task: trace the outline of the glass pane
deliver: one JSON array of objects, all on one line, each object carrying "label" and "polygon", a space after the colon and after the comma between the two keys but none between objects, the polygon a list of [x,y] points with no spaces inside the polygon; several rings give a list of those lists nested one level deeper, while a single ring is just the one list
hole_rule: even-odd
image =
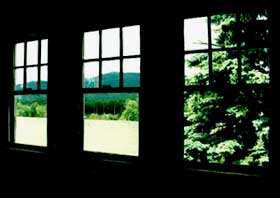
[{"label": "glass pane", "polygon": [[140,87],[140,58],[134,58],[132,59],[124,59],[123,62],[123,86],[126,87]]},{"label": "glass pane", "polygon": [[83,53],[84,59],[90,59],[99,58],[99,32],[97,31],[91,31],[93,32],[88,32],[84,33],[84,51]]},{"label": "glass pane", "polygon": [[84,88],[98,88],[99,86],[99,62],[86,62],[88,63],[84,63],[84,69],[83,73],[84,77],[84,81],[83,84]]},{"label": "glass pane", "polygon": [[113,28],[115,29],[102,30],[102,56],[103,58],[110,57],[115,57],[120,56],[120,28]]},{"label": "glass pane", "polygon": [[103,61],[102,64],[102,87],[119,87],[120,75],[120,61],[118,60],[114,60],[110,61]]},{"label": "glass pane", "polygon": [[43,64],[47,64],[48,62],[48,39],[45,39],[41,41],[41,63]]},{"label": "glass pane", "polygon": [[186,123],[184,129],[184,158],[186,161],[206,163],[232,164],[241,165],[266,166],[269,161],[268,153],[269,137],[269,117],[270,113],[269,104],[269,90],[246,90],[248,91],[233,89],[222,89],[219,91],[198,91],[185,93],[185,102],[184,111]]},{"label": "glass pane", "polygon": [[241,46],[254,47],[258,47],[266,45],[267,47],[269,40],[270,36],[271,38],[269,26],[270,28],[270,25],[268,19],[268,14],[267,10],[260,10],[258,11],[241,14],[240,18],[241,32]]},{"label": "glass pane", "polygon": [[209,73],[208,62],[208,54],[206,53],[198,53],[196,54],[189,54],[185,55],[185,85],[205,85],[209,84],[208,73]]},{"label": "glass pane", "polygon": [[242,80],[247,83],[250,84],[256,84],[269,83],[270,81],[270,74],[269,76],[270,71],[268,49],[264,48],[265,49],[258,49],[244,50],[241,52],[242,72]]},{"label": "glass pane", "polygon": [[47,146],[47,96],[42,94],[37,95],[23,95],[15,96],[15,113],[16,117],[15,122],[15,143],[39,146]]},{"label": "glass pane", "polygon": [[236,84],[238,80],[238,62],[237,58],[238,56],[237,51],[233,51],[226,52],[226,51],[217,52],[213,52],[212,56],[213,64],[213,73],[214,83],[222,86],[228,84]]},{"label": "glass pane", "polygon": [[238,32],[236,19],[236,15],[234,14],[224,14],[220,15],[217,15],[211,16],[211,32],[212,44],[212,48],[221,48],[236,47],[237,45],[237,36]]},{"label": "glass pane", "polygon": [[27,69],[27,82],[26,87],[31,89],[34,90],[38,89],[38,68],[36,67],[30,67],[28,68]]},{"label": "glass pane", "polygon": [[207,21],[207,17],[201,17],[199,18],[185,19],[184,22],[184,34],[185,46],[185,50],[191,50],[208,49],[208,38]]},{"label": "glass pane", "polygon": [[15,66],[23,66],[24,64],[24,43],[17,43],[15,47]]},{"label": "glass pane", "polygon": [[23,90],[24,78],[24,69],[22,68],[18,69],[15,69],[15,90]]},{"label": "glass pane", "polygon": [[38,41],[30,41],[32,42],[27,42],[27,65],[34,65],[38,64]]},{"label": "glass pane", "polygon": [[140,53],[140,26],[131,26],[129,27],[124,27],[123,30],[123,54],[124,56],[133,55],[139,55]]},{"label": "glass pane", "polygon": [[46,90],[48,87],[48,67],[46,66],[42,66],[41,69],[41,85],[40,85],[42,90]]},{"label": "glass pane", "polygon": [[118,154],[125,155],[138,156],[139,126],[138,119],[139,121],[139,112],[138,93],[100,93],[98,94],[84,94],[85,105],[84,110],[84,150],[97,152]]}]

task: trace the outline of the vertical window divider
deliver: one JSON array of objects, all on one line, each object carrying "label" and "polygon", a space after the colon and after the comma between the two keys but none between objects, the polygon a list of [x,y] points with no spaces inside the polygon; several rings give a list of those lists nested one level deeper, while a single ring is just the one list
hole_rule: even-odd
[{"label": "vertical window divider", "polygon": [[23,82],[23,90],[26,90],[26,86],[27,76],[26,65],[27,67],[27,41],[25,41],[24,44],[24,63],[23,67],[24,71]]},{"label": "vertical window divider", "polygon": [[99,64],[99,86],[97,87],[101,88],[102,84],[102,30],[99,30],[99,62],[98,60]]},{"label": "vertical window divider", "polygon": [[123,88],[123,27],[120,27],[120,83],[119,87],[122,88]]},{"label": "vertical window divider", "polygon": [[42,40],[41,38],[38,42],[38,80],[37,82],[38,90],[41,90],[41,44]]},{"label": "vertical window divider", "polygon": [[212,46],[211,31],[211,17],[209,14],[207,17],[207,22],[208,38],[208,62],[209,66],[208,64],[209,70],[209,84],[212,85],[213,83],[213,71],[212,56]]},{"label": "vertical window divider", "polygon": [[238,63],[237,74],[238,80],[237,78],[238,82],[236,83],[240,84],[242,81],[242,70],[241,53],[241,38],[240,40],[241,34],[241,28],[240,17],[240,13],[237,13],[236,15],[237,31],[237,55]]}]

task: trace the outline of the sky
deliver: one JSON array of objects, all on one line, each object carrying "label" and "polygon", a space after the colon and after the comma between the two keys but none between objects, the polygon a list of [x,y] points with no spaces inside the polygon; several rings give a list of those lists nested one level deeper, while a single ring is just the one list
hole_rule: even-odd
[{"label": "sky", "polygon": [[[197,18],[189,19],[184,20],[184,26],[185,50],[207,49],[208,47],[207,17],[201,17]],[[111,29],[102,30],[102,58],[115,57],[120,57],[120,28],[113,28]],[[140,26],[129,26],[123,28],[123,56],[136,55],[140,55]],[[93,31],[84,33],[84,47],[83,51],[84,59],[98,59],[100,54],[99,47],[99,31]],[[27,65],[38,64],[38,41],[27,42]],[[140,73],[140,58],[135,58],[133,59],[124,59],[123,64],[123,72],[131,72]],[[99,76],[99,62],[88,62],[84,64],[84,77],[87,78]],[[119,60],[111,60],[109,61],[102,61],[102,74],[113,72],[120,72],[120,65]],[[20,43],[16,45],[16,51],[15,66],[22,66],[24,61],[24,43]],[[48,55],[48,39],[43,39],[41,45],[41,63],[43,64],[47,63]],[[27,69],[27,82],[37,80],[38,78],[38,72],[36,67]],[[23,81],[23,69],[16,69],[16,84],[21,84]],[[47,67],[43,67],[41,71],[41,80],[47,80]],[[184,71],[190,75],[193,71],[189,68]],[[215,33],[213,29],[212,30],[213,37],[215,38]],[[197,70],[193,70],[194,73],[197,73]]]},{"label": "sky", "polygon": [[[120,28],[114,28],[110,29],[102,30],[102,58],[119,57],[120,55]],[[140,26],[130,26],[122,28],[123,38],[123,56],[136,55],[140,55]],[[84,44],[83,55],[84,59],[98,59],[100,54],[99,47],[99,31],[93,31],[84,33]],[[124,58],[123,63],[123,72],[125,73],[127,72],[140,73],[140,58]],[[84,78],[88,78],[97,77],[99,74],[99,65],[98,61],[93,61],[84,63]],[[106,74],[112,72],[120,72],[120,60],[109,60],[107,61],[102,61],[102,74]]]},{"label": "sky", "polygon": [[[29,65],[38,65],[38,51],[39,41],[37,40],[38,41],[33,41],[27,42],[26,63],[27,67]],[[17,43],[15,49],[16,47],[15,58],[15,66],[23,66],[24,64],[24,43]],[[41,61],[40,59],[41,64],[47,64],[48,54],[48,41],[49,40],[45,39],[41,41]],[[28,67],[26,68],[27,78],[27,82],[33,81],[37,81],[38,77],[38,68],[36,67]],[[23,70],[22,68],[20,69],[16,69],[15,74],[16,80],[16,84],[23,84]],[[41,69],[41,80],[46,81],[47,79],[47,66],[42,66]]]},{"label": "sky", "polygon": [[[184,22],[184,47],[185,51],[192,50],[203,50],[208,49],[208,28],[207,17],[198,17],[200,18],[185,19]],[[202,72],[199,68],[191,68],[186,65],[188,64],[185,64],[185,76],[190,77]],[[212,44],[216,44],[215,38],[216,39],[218,35],[218,31],[220,27],[211,24],[211,40]],[[185,55],[185,60],[190,59],[191,59],[191,57],[197,55],[195,54],[187,54],[189,55]],[[212,45],[213,48],[216,45]]]},{"label": "sky", "polygon": [[[198,18],[188,19],[184,20],[184,31],[185,45],[185,50],[192,50],[207,49],[208,47],[208,38],[207,21],[207,17],[202,17]],[[206,44],[200,44],[200,42],[202,42]]]}]

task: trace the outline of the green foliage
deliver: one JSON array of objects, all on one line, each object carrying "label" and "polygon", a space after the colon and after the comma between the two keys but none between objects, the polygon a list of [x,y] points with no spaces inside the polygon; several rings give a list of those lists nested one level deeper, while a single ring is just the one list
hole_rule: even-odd
[{"label": "green foliage", "polygon": [[30,105],[25,105],[21,103],[16,103],[16,116],[31,117],[46,117],[47,113],[46,109],[46,105],[41,105],[37,103],[33,103]]},{"label": "green foliage", "polygon": [[89,114],[87,117],[88,119],[101,120],[118,120],[120,116],[119,114],[114,115],[112,114],[104,114],[98,115],[100,114],[91,113],[93,114]]},{"label": "green foliage", "polygon": [[230,58],[231,54],[227,52],[217,52],[213,53],[213,65],[214,77],[215,83],[224,84],[231,84],[229,83],[235,84],[237,81],[237,73],[238,63],[237,59],[233,56],[233,58]]},{"label": "green foliage", "polygon": [[219,103],[223,98],[216,93],[212,92],[207,92],[203,93],[195,92],[186,100],[184,110],[186,119],[190,122],[194,123],[195,128],[192,130],[199,130],[203,133],[203,127],[208,126],[211,124],[211,117],[215,116],[218,110],[219,112],[218,107]]},{"label": "green foliage", "polygon": [[127,100],[125,106],[125,110],[122,112],[121,117],[120,119],[134,121],[138,121],[139,117],[139,113],[138,100]]},{"label": "green foliage", "polygon": [[227,140],[223,142],[222,142],[217,145],[212,146],[207,152],[208,156],[208,160],[211,162],[216,162],[220,163],[229,164],[233,162],[236,157],[238,157],[238,152],[240,152],[242,148],[242,145],[236,140]]},{"label": "green foliage", "polygon": [[[238,58],[241,57],[241,83],[258,84],[269,83],[269,66],[268,49],[251,48],[266,42],[269,32],[265,25],[267,17],[267,11],[257,12],[242,14],[240,19],[241,29],[238,33],[236,16],[230,14],[222,15],[218,15],[211,17],[211,24],[214,30],[217,35],[215,43],[220,48],[237,46],[237,34],[240,34],[241,46],[250,46],[251,50],[243,50],[239,52],[237,50],[212,52],[213,84],[220,88],[210,91],[190,91],[186,92],[184,109],[185,123],[184,133],[185,137],[184,146],[184,159],[188,161],[211,163],[232,164],[264,166],[269,163],[268,151],[269,141],[269,104],[268,100],[269,96],[266,90],[227,90],[225,85],[238,83]],[[186,74],[185,85],[207,85],[208,77],[208,56],[200,53],[189,57],[185,62],[186,67],[193,69],[192,75]]]},{"label": "green foliage", "polygon": [[206,144],[204,144],[199,141],[195,141],[191,139],[185,139],[184,145],[184,158],[189,161],[195,161],[193,160],[200,162],[206,162],[206,153],[209,146]]},{"label": "green foliage", "polygon": [[188,85],[204,85],[207,83],[208,77],[208,55],[206,54],[198,54],[194,56],[193,56],[185,61],[185,65],[190,68],[191,68],[194,74],[191,75],[187,74],[187,76],[185,80],[185,84]]},{"label": "green foliage", "polygon": [[[98,112],[96,113],[85,114],[87,119],[106,120],[123,120],[138,121],[139,117],[138,102],[138,100],[133,100],[127,99],[122,109],[124,110],[120,111],[114,110],[115,111],[110,111],[112,105],[116,107],[119,101],[99,102],[93,104],[95,104],[93,107],[88,104],[87,104],[86,108],[97,108],[99,104],[99,107],[100,105],[101,109],[96,111]],[[110,112],[114,112],[114,114],[110,113],[105,113],[109,111]]]},{"label": "green foliage", "polygon": [[237,42],[237,37],[236,30],[237,32],[236,25],[236,16],[233,14],[226,14],[222,15],[216,15],[211,17],[212,26],[216,26],[215,29],[217,34],[219,34],[219,37],[216,38],[216,42],[219,46],[223,48],[226,47],[234,47]]}]

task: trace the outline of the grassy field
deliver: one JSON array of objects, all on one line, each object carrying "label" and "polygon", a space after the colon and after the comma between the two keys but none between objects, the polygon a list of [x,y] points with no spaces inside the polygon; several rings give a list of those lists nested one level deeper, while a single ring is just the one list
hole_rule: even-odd
[{"label": "grassy field", "polygon": [[[84,123],[84,150],[89,151],[120,154],[136,156],[138,155],[138,122],[134,121],[124,121],[102,120],[92,120],[86,119]],[[46,118],[17,117],[16,120],[16,134],[15,139],[17,143],[32,145],[45,146],[47,145],[47,136],[46,127],[47,125]]]}]

